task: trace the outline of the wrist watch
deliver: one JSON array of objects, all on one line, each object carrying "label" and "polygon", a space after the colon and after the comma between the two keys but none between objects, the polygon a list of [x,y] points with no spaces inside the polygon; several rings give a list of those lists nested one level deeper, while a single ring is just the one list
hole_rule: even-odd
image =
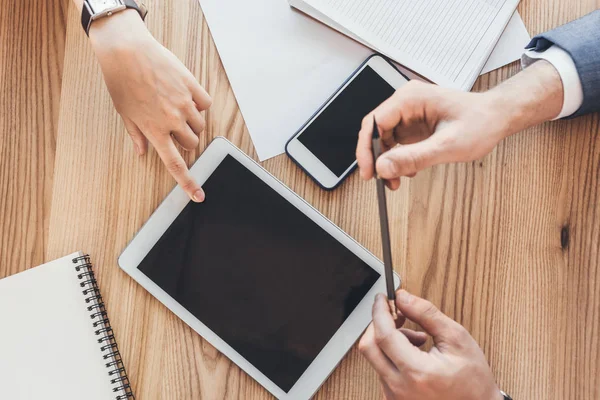
[{"label": "wrist watch", "polygon": [[89,30],[92,24],[92,22],[100,18],[110,16],[118,12],[128,9],[135,9],[144,21],[147,14],[147,8],[142,4],[138,5],[135,0],[84,0],[83,3],[82,14],[81,18],[82,26],[88,36],[89,36]]},{"label": "wrist watch", "polygon": [[510,396],[503,391],[502,390],[500,391],[501,395],[503,395],[505,400],[513,400]]}]

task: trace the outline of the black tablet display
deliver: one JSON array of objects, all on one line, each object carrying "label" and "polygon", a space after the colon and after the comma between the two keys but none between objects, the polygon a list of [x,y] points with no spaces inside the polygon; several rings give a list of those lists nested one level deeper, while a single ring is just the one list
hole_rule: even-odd
[{"label": "black tablet display", "polygon": [[207,195],[204,204],[189,203],[139,265],[139,270],[189,311],[280,388],[288,392],[378,279],[379,274],[232,157],[227,155],[203,186]]}]

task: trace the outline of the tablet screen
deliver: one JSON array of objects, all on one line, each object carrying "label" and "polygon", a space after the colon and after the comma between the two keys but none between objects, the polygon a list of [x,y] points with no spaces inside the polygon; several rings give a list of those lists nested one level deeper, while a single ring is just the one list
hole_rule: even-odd
[{"label": "tablet screen", "polygon": [[189,203],[139,265],[141,271],[279,387],[288,392],[379,278],[379,274],[228,154],[204,185],[206,200],[203,204]]}]

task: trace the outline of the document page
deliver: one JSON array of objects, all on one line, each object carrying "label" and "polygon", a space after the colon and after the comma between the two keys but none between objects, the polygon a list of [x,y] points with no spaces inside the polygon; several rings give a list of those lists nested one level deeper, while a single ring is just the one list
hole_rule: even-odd
[{"label": "document page", "polygon": [[474,82],[515,10],[518,0],[325,0],[304,0],[306,4],[321,12],[377,50],[438,84],[468,90]]},{"label": "document page", "polygon": [[125,393],[114,392],[106,364],[109,360],[104,359],[93,324],[84,295],[72,259],[83,254],[75,253],[65,257],[0,280],[0,382],[0,399],[21,400],[39,399],[48,400],[102,400],[113,399]]}]

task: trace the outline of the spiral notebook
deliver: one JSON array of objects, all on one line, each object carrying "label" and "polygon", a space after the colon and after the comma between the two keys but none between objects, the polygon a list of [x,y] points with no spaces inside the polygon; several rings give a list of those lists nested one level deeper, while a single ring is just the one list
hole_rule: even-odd
[{"label": "spiral notebook", "polygon": [[0,280],[0,399],[21,400],[81,400],[128,400],[134,398],[129,382],[96,280],[89,257],[79,252]]}]

